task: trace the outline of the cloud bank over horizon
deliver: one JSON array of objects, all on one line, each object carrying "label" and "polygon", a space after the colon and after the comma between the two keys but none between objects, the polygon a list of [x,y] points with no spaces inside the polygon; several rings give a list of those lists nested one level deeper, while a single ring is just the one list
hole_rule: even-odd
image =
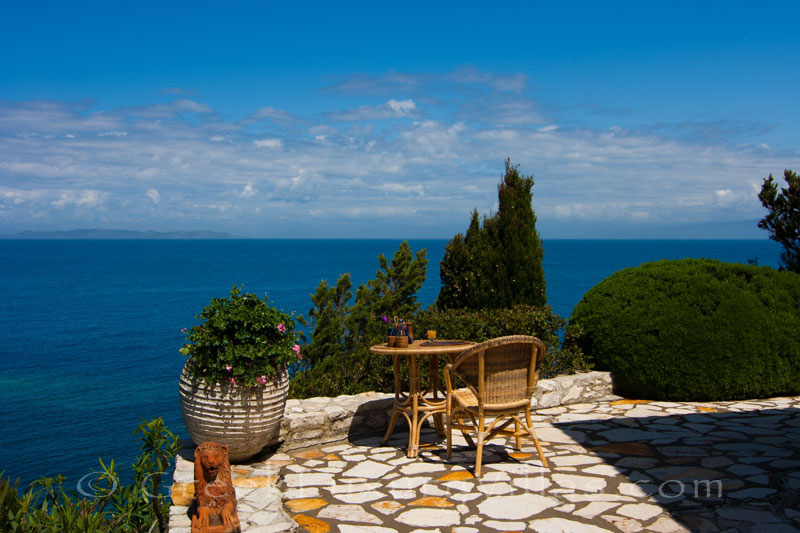
[{"label": "cloud bank over horizon", "polygon": [[302,113],[271,100],[241,116],[232,117],[188,89],[171,87],[134,105],[104,108],[92,103],[54,100],[0,100],[0,233],[97,227],[165,231],[203,229],[259,237],[449,237],[466,229],[471,209],[486,215],[496,207],[496,190],[506,157],[535,179],[534,206],[543,238],[613,236],[615,228],[654,227],[754,220],[764,215],[757,197],[762,178],[800,167],[800,151],[769,147],[759,136],[772,125],[719,120],[703,123],[687,121],[644,123],[634,128],[617,120],[626,110],[608,110],[542,101],[533,82],[522,74],[498,74],[466,67],[439,74],[406,72],[347,76],[316,88],[326,109]]}]

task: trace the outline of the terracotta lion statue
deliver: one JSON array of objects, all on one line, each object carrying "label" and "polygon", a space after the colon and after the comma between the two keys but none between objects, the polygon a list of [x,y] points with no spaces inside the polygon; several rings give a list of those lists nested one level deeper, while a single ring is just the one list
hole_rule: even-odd
[{"label": "terracotta lion statue", "polygon": [[241,528],[236,507],[237,503],[234,488],[232,484],[230,465],[228,455],[228,447],[217,442],[207,441],[199,445],[195,451],[194,468],[196,511],[192,518],[192,533],[241,533]]}]

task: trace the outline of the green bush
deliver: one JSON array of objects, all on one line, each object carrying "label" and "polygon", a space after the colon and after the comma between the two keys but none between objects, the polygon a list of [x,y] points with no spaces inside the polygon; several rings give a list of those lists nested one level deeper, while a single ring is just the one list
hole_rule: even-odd
[{"label": "green bush", "polygon": [[575,309],[571,321],[583,330],[579,344],[600,369],[611,370],[617,392],[629,397],[665,400],[700,401],[726,400],[800,394],[800,275],[768,268],[709,260],[684,259],[679,261],[665,260],[619,271],[589,290]]}]

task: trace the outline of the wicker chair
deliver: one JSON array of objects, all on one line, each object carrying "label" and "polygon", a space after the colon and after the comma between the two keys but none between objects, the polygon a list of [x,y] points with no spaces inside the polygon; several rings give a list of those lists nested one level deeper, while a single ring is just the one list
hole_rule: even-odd
[{"label": "wicker chair", "polygon": [[[477,450],[475,468],[475,477],[481,476],[482,453],[484,444],[497,435],[515,436],[516,449],[520,449],[520,438],[524,436],[532,438],[544,467],[549,466],[532,426],[531,413],[531,400],[538,378],[540,366],[545,353],[545,347],[539,339],[529,336],[507,336],[494,339],[472,346],[457,356],[456,360],[444,368],[444,376],[447,389],[446,413],[447,447],[447,458],[451,457],[453,428],[460,430],[471,447],[476,446],[468,431],[477,431]],[[467,385],[466,389],[453,389],[453,376],[458,377]],[[515,430],[506,429],[513,421]],[[520,417],[521,413],[526,414],[524,423]],[[466,418],[470,419],[473,424],[464,423]]]}]

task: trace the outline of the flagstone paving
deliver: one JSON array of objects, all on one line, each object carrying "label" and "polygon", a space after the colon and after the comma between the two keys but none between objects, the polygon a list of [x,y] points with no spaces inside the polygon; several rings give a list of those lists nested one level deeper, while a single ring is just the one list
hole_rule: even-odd
[{"label": "flagstone paving", "polygon": [[[800,531],[800,396],[741,402],[688,403],[631,401],[625,400],[566,405],[537,411],[533,421],[551,467],[543,468],[534,447],[525,442],[519,452],[500,438],[485,447],[483,476],[477,479],[472,476],[475,452],[467,448],[461,435],[454,435],[454,457],[447,461],[444,442],[431,428],[423,432],[422,441],[427,443],[416,460],[405,457],[406,434],[396,435],[384,446],[378,436],[311,449],[274,454],[265,461],[233,470],[244,531],[264,533],[294,529],[314,533],[337,532],[449,532],[516,531],[555,532],[653,531],[665,533],[686,531],[765,532]],[[186,507],[173,506],[172,533],[186,532]],[[181,463],[176,470],[175,487],[188,480]]]}]

